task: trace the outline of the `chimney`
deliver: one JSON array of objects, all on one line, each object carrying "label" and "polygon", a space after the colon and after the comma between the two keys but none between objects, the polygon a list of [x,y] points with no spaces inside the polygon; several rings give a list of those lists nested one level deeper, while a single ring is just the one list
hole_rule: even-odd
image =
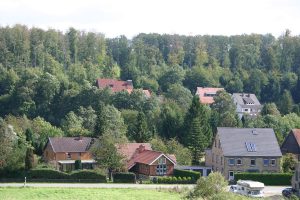
[{"label": "chimney", "polygon": [[132,86],[133,84],[132,85],[132,80],[128,80],[126,81],[127,85],[128,85]]},{"label": "chimney", "polygon": [[141,153],[144,151],[145,151],[145,146],[142,144],[141,144],[138,149],[138,152]]}]

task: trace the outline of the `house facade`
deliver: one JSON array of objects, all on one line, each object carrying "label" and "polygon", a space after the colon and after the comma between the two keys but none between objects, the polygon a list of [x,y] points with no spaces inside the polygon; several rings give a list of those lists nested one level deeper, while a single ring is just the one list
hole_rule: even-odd
[{"label": "house facade", "polygon": [[201,87],[197,87],[196,95],[198,95],[200,100],[200,101],[201,104],[205,104],[209,105],[214,103],[214,98],[216,95],[218,91],[224,90],[224,88],[215,88]]},{"label": "house facade", "polygon": [[281,146],[281,150],[283,154],[289,153],[293,154],[295,158],[299,161],[300,161],[300,129],[294,129],[292,130],[291,130],[287,137],[285,139]]},{"label": "house facade", "polygon": [[218,130],[213,142],[212,148],[206,150],[205,165],[211,167],[213,171],[217,171],[221,173],[229,180],[234,180],[234,174],[240,172],[280,172],[280,159],[282,155],[273,129],[263,128],[229,128],[221,127],[216,129]]},{"label": "house facade", "polygon": [[162,152],[156,151],[152,151],[150,143],[125,143],[127,144],[117,145],[118,151],[125,157],[125,161],[126,165],[128,171],[133,172],[137,174],[148,176],[167,176],[173,174],[174,167],[176,164],[176,159],[174,155],[169,155]]},{"label": "house facade", "polygon": [[246,115],[251,118],[254,118],[260,114],[262,107],[255,94],[243,93],[233,93],[232,96],[233,101],[236,107],[236,111],[240,119],[245,115]]},{"label": "house facade", "polygon": [[76,160],[80,160],[82,165],[82,169],[93,169],[96,163],[89,151],[90,148],[93,143],[93,139],[89,137],[49,137],[43,152],[43,159],[48,163],[54,166],[61,171],[71,171],[75,169],[75,164]]}]

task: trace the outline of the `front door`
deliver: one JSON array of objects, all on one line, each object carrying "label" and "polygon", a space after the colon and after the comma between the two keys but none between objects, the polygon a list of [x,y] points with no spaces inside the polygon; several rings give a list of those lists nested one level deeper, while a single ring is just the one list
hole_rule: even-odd
[{"label": "front door", "polygon": [[229,181],[234,180],[234,171],[229,171],[228,177],[229,175],[228,179],[231,180]]}]

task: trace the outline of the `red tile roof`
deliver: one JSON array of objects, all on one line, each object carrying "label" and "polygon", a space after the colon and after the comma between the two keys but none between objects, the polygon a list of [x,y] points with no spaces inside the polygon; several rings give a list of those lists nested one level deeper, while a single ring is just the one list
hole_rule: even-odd
[{"label": "red tile roof", "polygon": [[175,164],[176,164],[176,159],[174,155],[168,155],[158,151],[155,151],[151,150],[151,145],[148,143],[126,143],[128,144],[117,145],[118,150],[124,155],[125,155],[127,163],[127,169],[129,169],[133,167],[136,163],[141,163],[145,164],[150,165],[161,156],[164,156],[169,160]]},{"label": "red tile roof", "polygon": [[298,145],[300,145],[300,129],[293,129],[292,132],[297,141]]},{"label": "red tile roof", "polygon": [[48,141],[52,147],[53,151],[56,152],[87,152],[91,144],[92,138],[88,137],[50,137]]},{"label": "red tile roof", "polygon": [[139,147],[142,145],[145,147],[145,150],[152,150],[151,145],[150,143],[127,143],[123,144],[120,144],[116,145],[118,150],[122,155],[126,157],[127,160],[130,160],[134,155]]},{"label": "red tile roof", "polygon": [[107,87],[112,88],[110,89],[114,92],[118,92],[129,89],[133,89],[132,81],[131,80],[123,81],[112,79],[97,79],[96,83],[98,88],[103,89]]},{"label": "red tile roof", "polygon": [[[201,87],[197,87],[196,95],[198,95],[200,99],[200,102],[203,104],[210,104],[214,103],[214,99],[213,95],[215,95],[218,91],[223,90],[225,89],[223,88],[211,88]],[[211,95],[212,96],[207,96],[207,95]]]}]

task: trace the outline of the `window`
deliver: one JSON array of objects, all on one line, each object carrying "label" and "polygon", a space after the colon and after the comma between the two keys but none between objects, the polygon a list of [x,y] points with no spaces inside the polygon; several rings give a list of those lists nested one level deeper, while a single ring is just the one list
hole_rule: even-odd
[{"label": "window", "polygon": [[157,165],[156,170],[156,174],[159,175],[165,175],[167,172],[167,168],[166,164],[159,164],[161,165]]},{"label": "window", "polygon": [[166,158],[164,157],[160,157],[158,160],[158,164],[166,164]]},{"label": "window", "polygon": [[256,160],[255,159],[251,159],[250,162],[250,166],[255,166],[256,164]]},{"label": "window", "polygon": [[67,159],[71,159],[71,153],[66,153],[66,157]]},{"label": "window", "polygon": [[269,166],[269,159],[264,159],[263,162],[264,166]]},{"label": "window", "polygon": [[220,141],[219,139],[218,148],[221,148]]},{"label": "window", "polygon": [[237,165],[242,165],[242,159],[238,158],[237,161]]},{"label": "window", "polygon": [[271,166],[275,166],[276,164],[276,160],[275,159],[271,159]]},{"label": "window", "polygon": [[228,162],[229,162],[229,165],[235,165],[235,160],[232,158],[230,158]]},{"label": "window", "polygon": [[216,157],[216,163],[218,163],[219,158],[217,154]]}]

